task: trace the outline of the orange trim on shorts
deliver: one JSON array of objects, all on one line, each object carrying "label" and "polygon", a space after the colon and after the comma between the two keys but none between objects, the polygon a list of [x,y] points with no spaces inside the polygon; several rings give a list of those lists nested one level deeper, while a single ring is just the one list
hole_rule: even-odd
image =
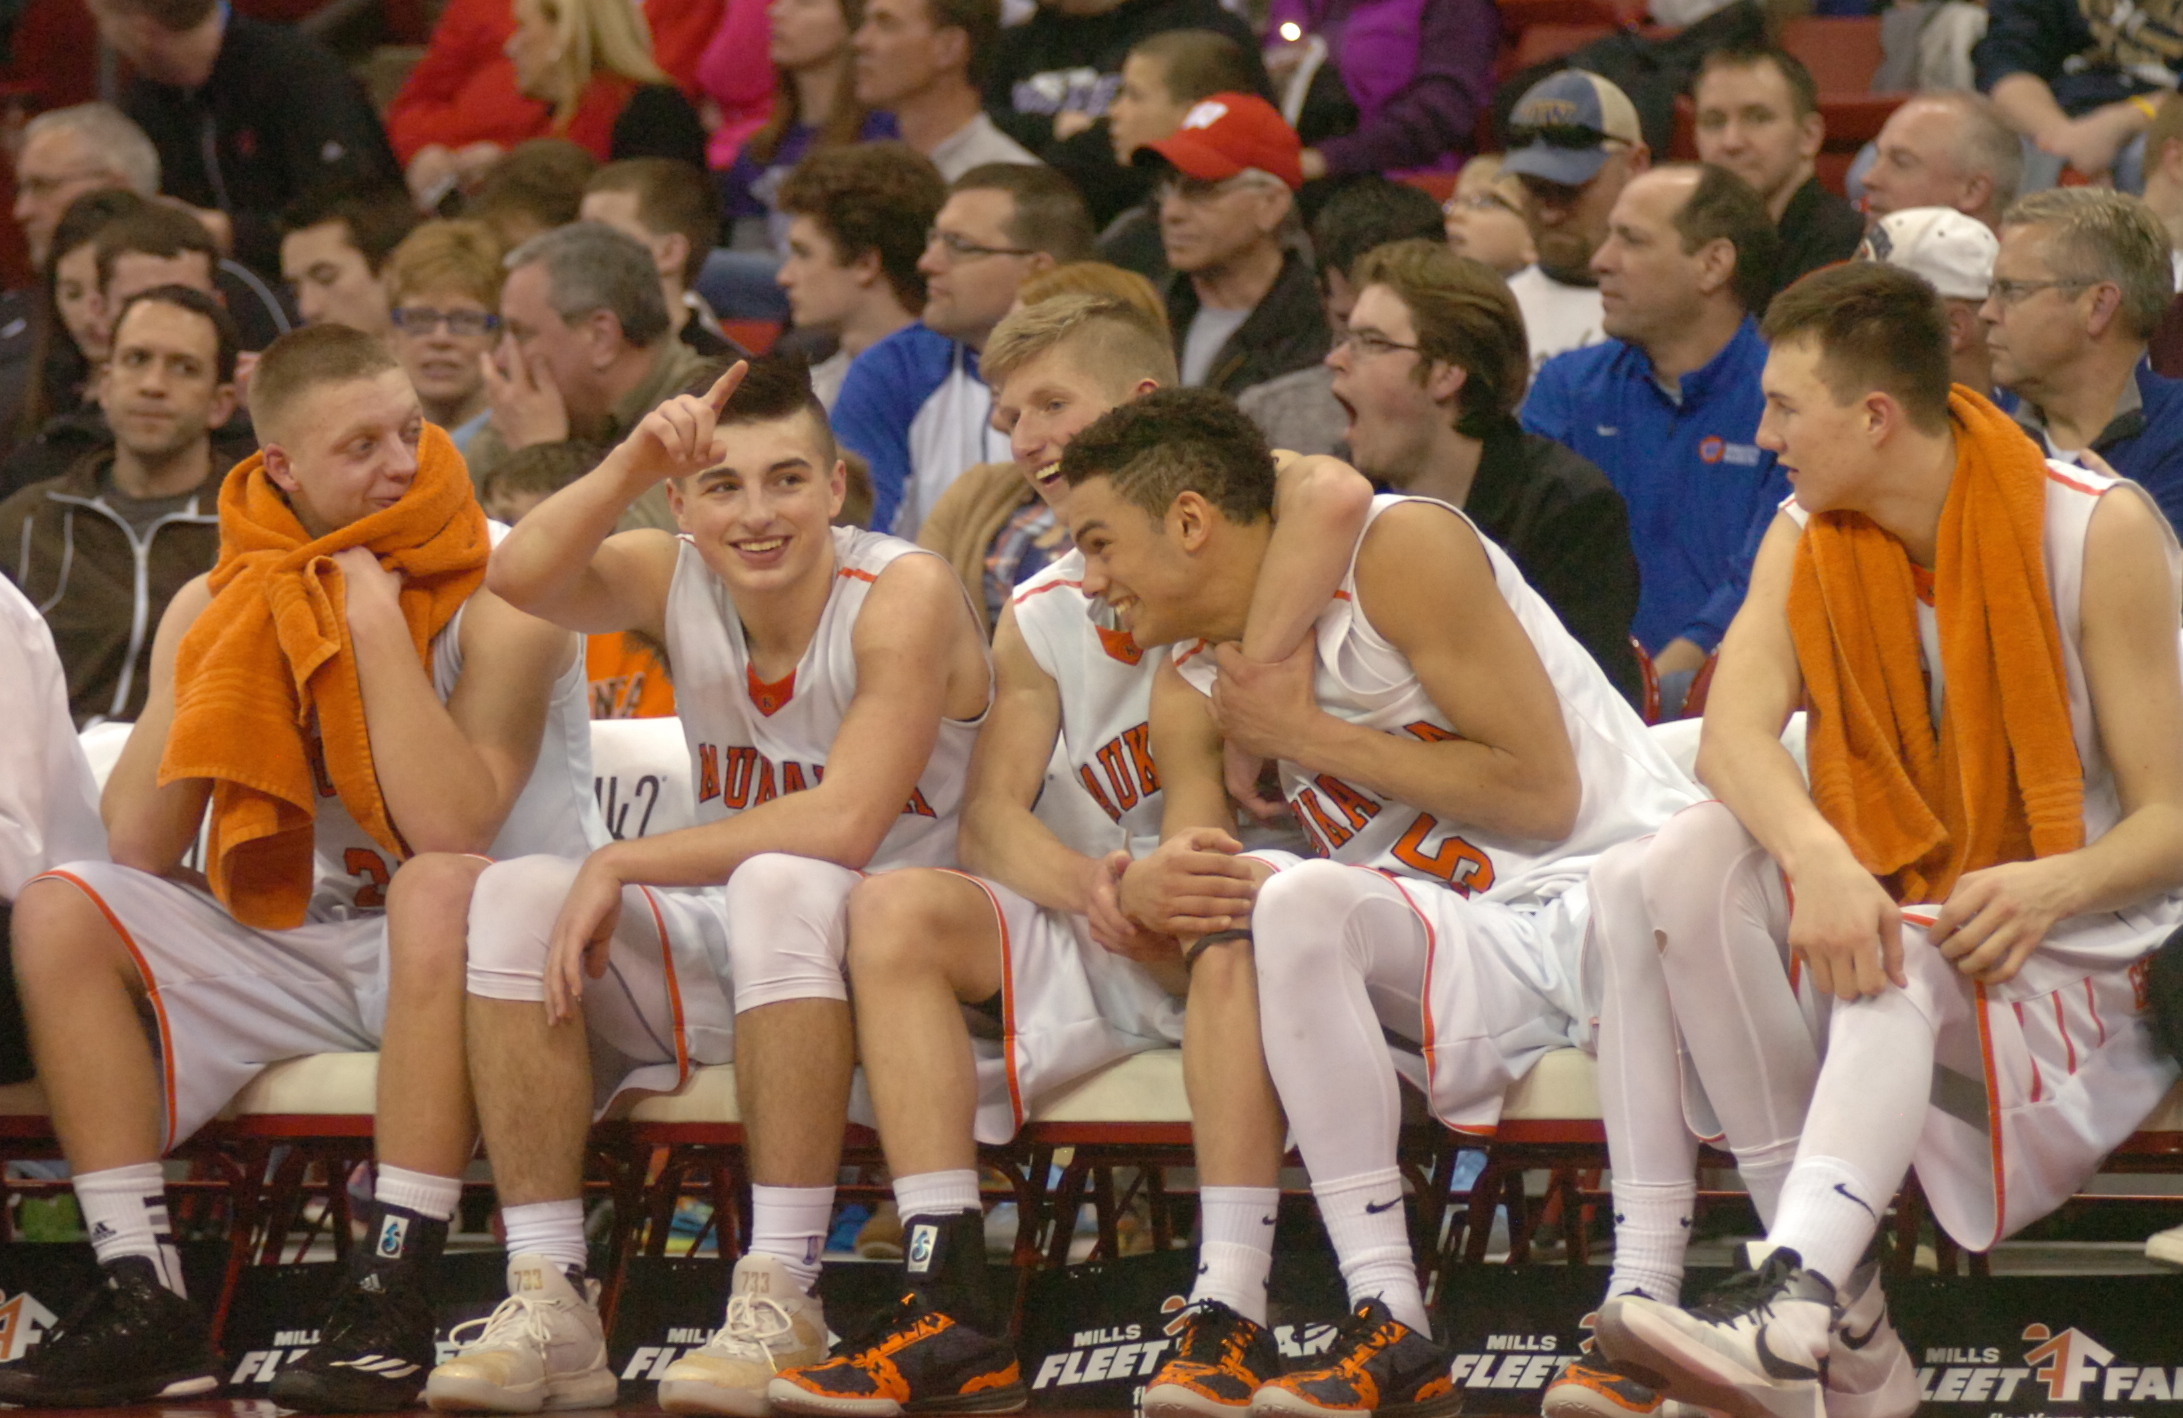
[{"label": "orange trim on shorts", "polygon": [[[1437,1032],[1432,1012],[1434,967],[1437,959],[1437,933],[1430,919],[1404,889],[1403,879],[1383,870],[1354,863],[1342,863],[1354,869],[1370,872],[1390,882],[1425,930],[1428,951],[1421,998],[1422,1033],[1421,1050],[1426,1063],[1427,1105],[1432,1108],[1432,1094],[1437,1072]],[[1434,1110],[1435,1118],[1452,1131],[1468,1136],[1490,1138],[1497,1135],[1498,1124],[1487,1126],[1457,1124],[1444,1119]]]},{"label": "orange trim on shorts", "polygon": [[1986,986],[1974,983],[1974,1006],[1976,1010],[1984,1078],[1988,1093],[1989,1150],[1994,1197],[1994,1231],[1984,1244],[1973,1249],[1988,1250],[2002,1237],[2006,1216],[2006,1185],[2003,1146],[2002,1118],[1998,1094],[1997,1071],[1987,1009]]},{"label": "orange trim on shorts", "polygon": [[943,873],[959,877],[977,886],[993,908],[1001,948],[1003,1057],[1015,1129],[1020,1130],[1027,1118],[1017,1060],[1017,1037],[1015,1003],[1016,989],[1013,976],[1012,940],[1005,914],[989,883],[974,875],[953,868],[939,868]]},{"label": "orange trim on shorts", "polygon": [[687,1082],[692,1072],[684,1013],[669,935],[660,908],[651,888],[639,885],[638,889],[642,892],[653,918],[661,944],[662,958],[668,990],[678,1074],[677,1087]]},{"label": "orange trim on shorts", "polygon": [[57,870],[43,873],[39,879],[51,879],[68,882],[82,891],[101,913],[123,942],[146,985],[148,998],[152,1005],[160,1036],[167,1146],[171,1147],[183,1140],[178,1137],[178,1093],[175,1052],[172,1033],[158,982],[147,961],[127,928],[98,892],[81,878],[69,872]]}]

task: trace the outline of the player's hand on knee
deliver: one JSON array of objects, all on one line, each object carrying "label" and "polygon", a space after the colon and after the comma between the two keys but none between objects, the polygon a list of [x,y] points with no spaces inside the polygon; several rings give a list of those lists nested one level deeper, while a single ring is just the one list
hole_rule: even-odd
[{"label": "player's hand on knee", "polygon": [[1793,952],[1804,960],[1815,988],[1846,1001],[1880,993],[1890,981],[1899,986],[1906,984],[1902,963],[1901,910],[1877,880],[1845,854],[1845,863],[1803,875],[1794,884],[1789,940]]},{"label": "player's hand on knee", "polygon": [[1117,849],[1100,861],[1092,884],[1087,912],[1088,925],[1094,942],[1110,952],[1151,966],[1180,958],[1180,948],[1173,938],[1150,931],[1130,919],[1121,906],[1119,883],[1134,859],[1126,849]]},{"label": "player's hand on knee", "polygon": [[2068,913],[2067,884],[2055,858],[2006,864],[1962,875],[1942,907],[1927,937],[1960,972],[1984,984],[1999,984],[2013,977],[2058,921]]},{"label": "player's hand on knee", "polygon": [[625,469],[647,483],[689,476],[715,466],[714,435],[719,415],[747,372],[748,362],[739,362],[724,373],[704,396],[683,394],[665,402],[644,417],[615,455]]},{"label": "player's hand on knee", "polygon": [[1238,644],[1222,644],[1214,652],[1218,673],[1210,698],[1215,722],[1227,744],[1260,758],[1296,757],[1324,712],[1317,704],[1312,685],[1317,649],[1316,639],[1308,636],[1288,658],[1274,663],[1246,658]]},{"label": "player's hand on knee", "polygon": [[1131,863],[1122,877],[1119,896],[1124,913],[1135,923],[1159,934],[1191,938],[1247,925],[1262,865],[1240,858],[1241,842],[1219,829],[1196,828],[1163,842],[1157,850]]},{"label": "player's hand on knee", "polygon": [[574,1017],[579,1012],[585,977],[603,978],[621,911],[622,882],[600,864],[600,854],[594,853],[580,870],[556,920],[546,974],[546,1007],[549,1026]]}]

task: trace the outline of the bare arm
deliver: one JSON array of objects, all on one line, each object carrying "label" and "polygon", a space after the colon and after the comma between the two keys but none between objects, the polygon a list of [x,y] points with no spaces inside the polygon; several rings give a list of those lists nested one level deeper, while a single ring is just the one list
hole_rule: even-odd
[{"label": "bare arm", "polygon": [[1222,783],[1222,741],[1208,702],[1170,663],[1162,666],[1154,685],[1149,735],[1163,790],[1163,845],[1126,867],[1118,890],[1121,909],[1144,928],[1184,940],[1246,924],[1259,881],[1271,871],[1262,864],[1239,857],[1241,845],[1231,833],[1235,818]]},{"label": "bare arm", "polygon": [[1248,614],[1242,648],[1248,658],[1270,662],[1283,660],[1303,642],[1342,582],[1371,505],[1372,491],[1369,481],[1342,461],[1326,456],[1283,455],[1275,492],[1275,523]]},{"label": "bare arm", "polygon": [[1465,522],[1439,509],[1413,505],[1394,509],[1375,521],[1360,552],[1357,577],[1360,605],[1376,630],[1407,657],[1428,695],[1454,728],[1456,738],[1431,739],[1358,727],[1321,710],[1312,696],[1310,653],[1303,650],[1278,666],[1256,667],[1223,646],[1213,704],[1222,732],[1252,752],[1279,756],[1450,820],[1521,839],[1555,840],[1571,831],[1581,794],[1574,757],[1553,687],[1532,643],[1498,591],[1482,543]]},{"label": "bare arm", "polygon": [[347,583],[347,610],[376,773],[391,819],[413,852],[483,853],[489,849],[534,766],[554,685],[579,650],[570,633],[514,609],[486,590],[474,595],[462,613],[463,673],[453,693],[444,703],[418,655],[398,603],[399,580],[364,549],[352,549],[336,556]]},{"label": "bare arm", "polygon": [[2115,775],[2123,817],[2109,832],[2075,852],[1965,874],[1951,893],[1932,931],[1933,940],[1962,972],[1989,984],[2009,979],[2061,918],[2116,910],[2183,886],[2183,668],[2178,665],[2177,591],[2167,564],[2168,536],[2158,511],[2135,489],[2119,489],[2101,498],[2087,530],[2083,568],[2081,644],[2085,675],[2102,746]]},{"label": "bare arm", "polygon": [[115,863],[160,876],[177,869],[197,841],[211,789],[210,780],[189,779],[159,786],[159,768],[176,711],[174,681],[178,644],[212,599],[205,575],[189,581],[169,603],[155,636],[147,701],[106,783],[100,808],[109,836],[109,853]]},{"label": "bare arm", "polygon": [[1705,712],[1697,774],[1780,866],[1792,888],[1790,948],[1807,961],[1817,988],[1849,999],[1880,992],[1889,980],[1902,984],[1900,910],[1819,809],[1780,734],[1805,693],[1789,623],[1788,600],[1800,528],[1784,513],[1768,531],[1755,562],[1749,594],[1724,638]]},{"label": "bare arm", "polygon": [[2136,103],[2128,101],[2106,104],[2072,119],[2059,105],[2047,83],[2029,72],[2011,73],[1995,83],[1990,95],[2008,126],[2030,137],[2042,150],[2064,158],[2072,168],[2089,177],[2109,172],[2123,146],[2150,125],[2150,116]]},{"label": "bare arm", "polygon": [[992,648],[998,686],[992,714],[981,730],[969,768],[961,816],[960,859],[965,869],[999,883],[1044,906],[1080,914],[1087,912],[1100,862],[1065,845],[1033,812],[1060,729],[1062,712],[1058,687],[1037,662],[1024,641],[1012,605],[1004,608]]},{"label": "bare arm", "polygon": [[673,535],[648,529],[614,535],[619,518],[637,499],[663,480],[686,477],[718,463],[714,432],[718,414],[747,368],[740,363],[723,375],[706,397],[680,396],[653,410],[599,466],[534,509],[495,550],[488,575],[488,587],[517,608],[573,630],[596,634],[636,629],[664,640],[664,606],[678,551]]}]

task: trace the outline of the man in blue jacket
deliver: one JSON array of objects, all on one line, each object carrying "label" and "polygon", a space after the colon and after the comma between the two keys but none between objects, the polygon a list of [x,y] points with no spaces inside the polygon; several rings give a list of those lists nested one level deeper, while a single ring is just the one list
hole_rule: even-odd
[{"label": "man in blue jacket", "polygon": [[1755,442],[1763,401],[1758,378],[1768,353],[1752,318],[1769,293],[1778,239],[1766,207],[1746,183],[1723,169],[1686,163],[1663,166],[1631,180],[1611,212],[1608,236],[1592,260],[1603,298],[1605,342],[1557,356],[1542,366],[1521,415],[1525,427],[1571,447],[1603,470],[1626,501],[1642,586],[1632,631],[1660,676],[1663,713],[1673,713],[1741,603],[1758,539],[1788,488],[1771,455]]},{"label": "man in blue jacket", "polygon": [[2183,382],[2157,376],[2146,362],[2146,347],[2174,299],[2167,233],[2141,200],[2105,189],[2060,187],[2019,199],[2004,215],[1991,292],[1983,308],[1996,382],[2022,397],[2015,416],[2052,457],[2076,462],[2087,448],[2121,474],[2143,485],[2173,522],[2183,522]]}]

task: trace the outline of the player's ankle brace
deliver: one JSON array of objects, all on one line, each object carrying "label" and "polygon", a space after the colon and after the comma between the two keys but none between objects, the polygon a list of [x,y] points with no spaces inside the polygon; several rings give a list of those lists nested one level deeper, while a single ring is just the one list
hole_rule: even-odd
[{"label": "player's ankle brace", "polygon": [[424,1288],[429,1293],[443,1253],[450,1223],[417,1213],[383,1200],[375,1202],[368,1216],[364,1244],[352,1250],[350,1277],[359,1281],[376,1272],[385,1280],[398,1279]]},{"label": "player's ankle brace", "polygon": [[982,1210],[973,1209],[948,1215],[923,1215],[904,1218],[905,1273],[909,1286],[932,1306],[983,1333],[997,1333],[986,1284],[984,1221]]}]

